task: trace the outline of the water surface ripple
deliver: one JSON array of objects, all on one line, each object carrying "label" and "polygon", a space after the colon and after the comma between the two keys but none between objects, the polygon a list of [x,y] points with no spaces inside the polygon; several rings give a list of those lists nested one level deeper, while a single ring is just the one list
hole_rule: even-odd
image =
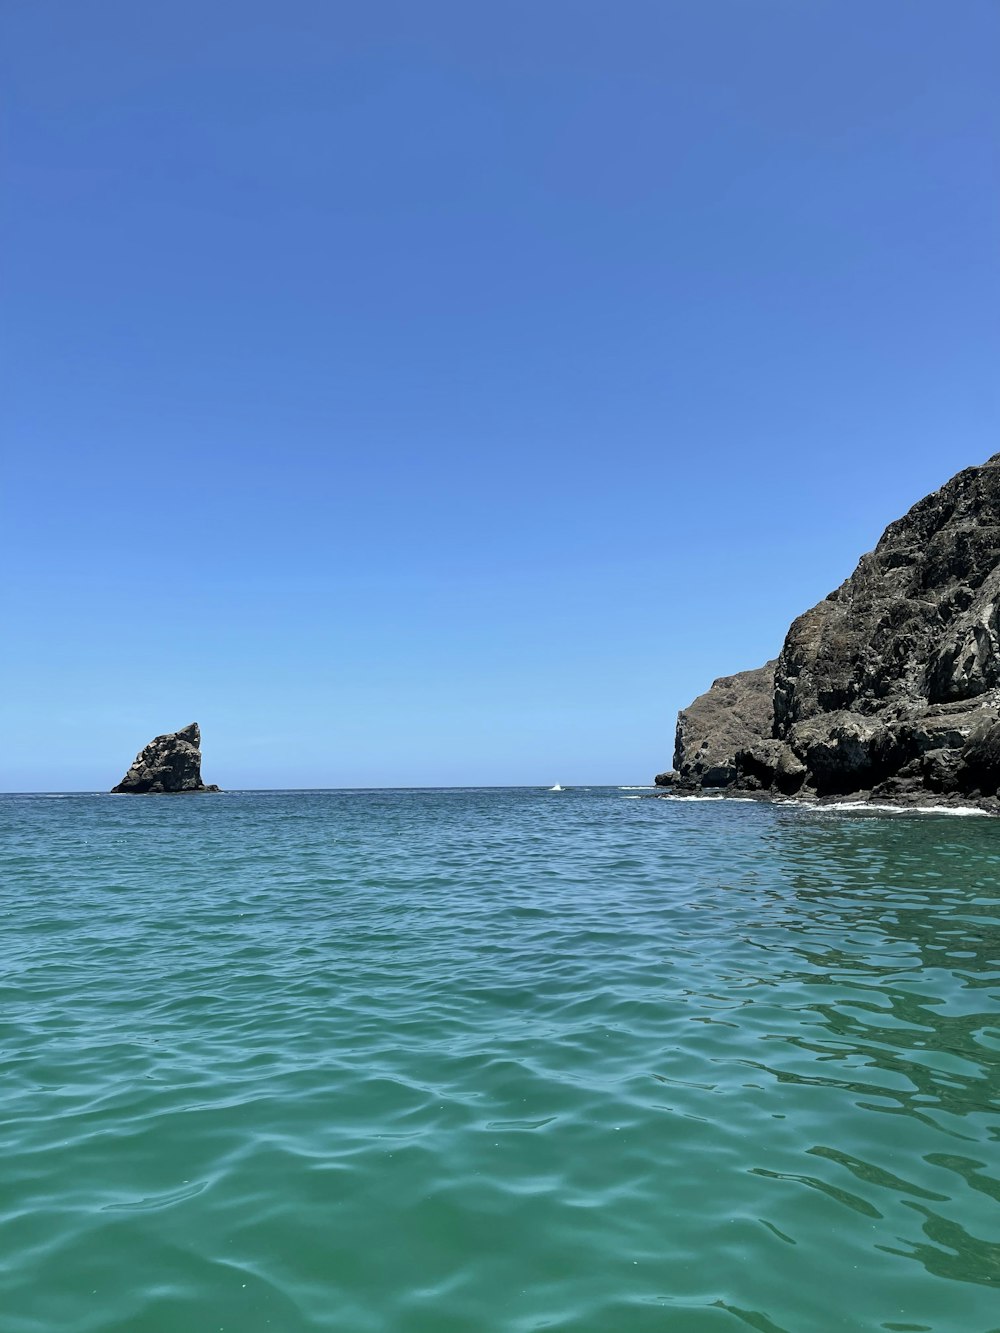
[{"label": "water surface ripple", "polygon": [[524,1333],[539,1329],[594,1333],[834,1333],[995,1333],[1000,1327],[1000,828],[993,820],[845,815],[742,804],[645,801],[617,790],[247,793],[192,798],[2,797],[0,1032],[0,1325],[5,1333]]}]

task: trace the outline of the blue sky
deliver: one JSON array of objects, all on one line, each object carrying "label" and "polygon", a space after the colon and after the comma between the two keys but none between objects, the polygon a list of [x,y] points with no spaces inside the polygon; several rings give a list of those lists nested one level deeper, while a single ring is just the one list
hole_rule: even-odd
[{"label": "blue sky", "polygon": [[1000,449],[997,57],[1000,9],[992,0],[783,0],[338,4],[320,0],[8,2],[3,6],[3,392],[4,788],[17,790],[107,789],[150,735],[200,721],[207,778],[229,787],[641,782],[670,763],[674,714],[714,678],[774,656],[790,619],[839,584],[889,521],[952,474]]}]

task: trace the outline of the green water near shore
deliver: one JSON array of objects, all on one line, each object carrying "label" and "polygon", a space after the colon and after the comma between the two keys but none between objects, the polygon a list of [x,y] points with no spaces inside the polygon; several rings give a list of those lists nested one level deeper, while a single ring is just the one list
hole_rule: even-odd
[{"label": "green water near shore", "polygon": [[0,1328],[6,1333],[468,1332],[679,1333],[892,1330],[896,1333],[987,1333],[1000,1327],[1000,822],[932,816],[875,817],[731,803],[645,801],[607,790],[247,794],[192,798],[0,797],[4,866],[0,900]]}]

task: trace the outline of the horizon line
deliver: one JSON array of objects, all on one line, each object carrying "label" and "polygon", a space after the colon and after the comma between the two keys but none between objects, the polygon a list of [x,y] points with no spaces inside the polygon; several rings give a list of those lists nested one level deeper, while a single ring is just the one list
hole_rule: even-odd
[{"label": "horizon line", "polygon": [[[69,789],[27,790],[1,789],[0,796],[113,795],[171,795],[262,794],[324,792],[433,791],[520,790],[553,790],[544,783],[490,784],[414,785],[383,786],[285,787],[279,788],[239,787],[223,788],[216,792],[201,791],[117,793],[109,789]],[[563,790],[580,789],[633,787],[637,788],[654,787],[654,783],[578,782],[561,785]]]}]

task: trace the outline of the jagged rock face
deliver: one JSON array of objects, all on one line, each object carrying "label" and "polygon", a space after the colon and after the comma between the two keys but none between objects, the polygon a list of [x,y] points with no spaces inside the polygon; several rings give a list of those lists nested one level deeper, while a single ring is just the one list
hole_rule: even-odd
[{"label": "jagged rock face", "polygon": [[889,703],[934,704],[978,698],[1000,683],[997,618],[1000,589],[1000,454],[982,467],[964,471],[888,528],[873,553],[863,557],[855,573],[836,592],[792,624],[778,662],[775,686],[775,722],[782,738],[798,720],[839,709],[871,715]]},{"label": "jagged rock face", "polygon": [[716,680],[709,691],[698,698],[678,716],[673,767],[681,779],[705,786],[720,787],[731,784],[739,777],[736,756],[755,741],[770,735],[773,718],[774,673],[776,664],[773,660],[764,667]]},{"label": "jagged rock face", "polygon": [[[889,526],[874,551],[862,558],[855,573],[835,592],[792,624],[776,664],[721,680],[679,715],[673,785],[679,789],[715,784],[752,790],[837,795],[870,792],[881,797],[914,798],[927,794],[985,799],[996,795],[1000,781],[1000,453],[980,467],[965,470]],[[773,670],[769,708],[761,705],[761,690]]]},{"label": "jagged rock face", "polygon": [[201,776],[200,730],[196,722],[177,732],[158,736],[141,751],[120,783],[112,789],[114,794],[145,794],[219,791],[217,786],[203,784]]}]

